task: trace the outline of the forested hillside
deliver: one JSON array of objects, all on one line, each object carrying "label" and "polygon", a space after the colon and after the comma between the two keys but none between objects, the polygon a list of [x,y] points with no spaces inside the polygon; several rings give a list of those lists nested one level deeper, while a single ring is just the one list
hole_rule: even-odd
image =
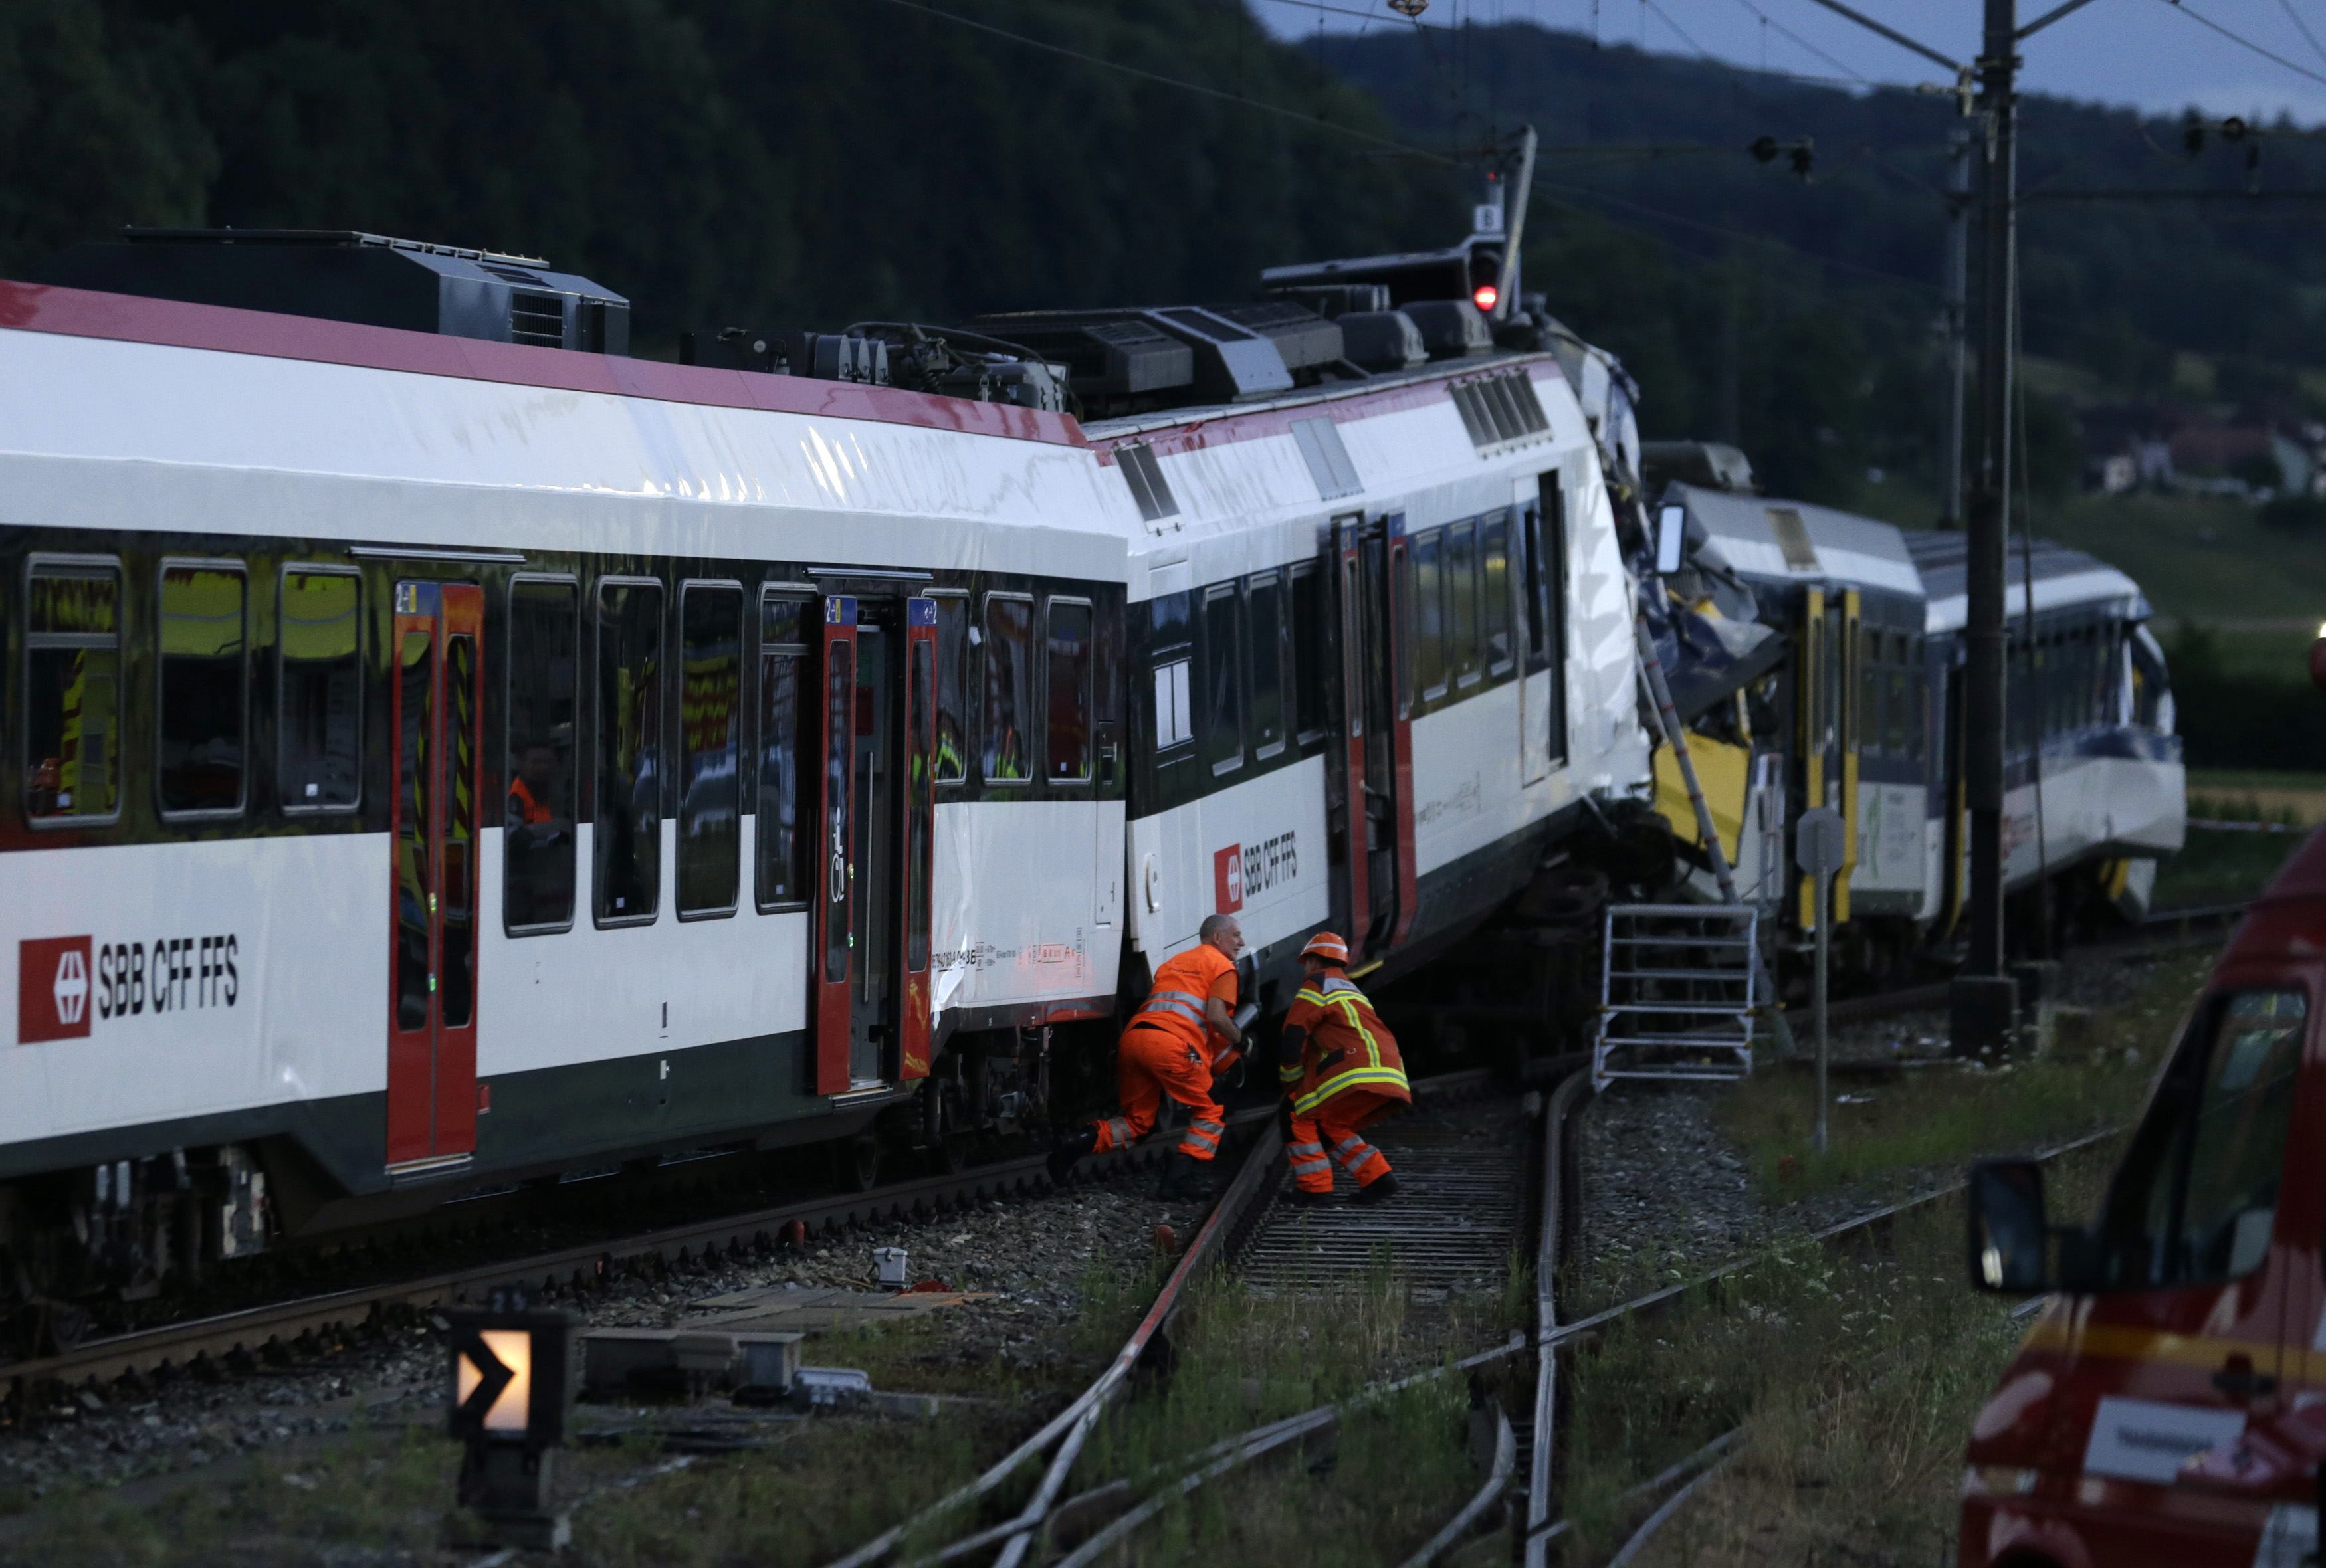
[{"label": "forested hillside", "polygon": [[[438,0],[11,0],[0,8],[0,274],[124,222],[350,227],[544,255],[632,296],[640,352],[668,352],[680,329],[733,321],[830,326],[869,316],[950,317],[1000,306],[1245,296],[1260,265],[1457,238],[1475,183],[1444,161],[1528,118],[1547,142],[1528,274],[1559,315],[1624,355],[1642,383],[1651,433],[1727,435],[1745,444],[1775,489],[1911,513],[1931,482],[1940,395],[1933,335],[1950,97],[1809,85],[1519,26],[1274,42],[1235,0],[932,0],[935,6],[1060,47],[1427,148],[1429,157],[1090,63],[885,0],[516,0],[486,6]],[[2126,394],[2165,389],[2181,354],[2202,354],[2223,397],[2300,399],[2302,367],[2326,360],[2326,205],[2060,205],[2030,207],[2024,233],[2028,348]],[[2039,188],[2239,182],[2241,148],[2184,157],[2176,125],[2038,99],[2027,111],[2027,183]],[[2063,412],[2040,397],[2030,412],[2038,487],[2072,483],[2075,454]],[[2326,188],[2326,146],[2291,134],[2261,143],[2266,185]],[[1810,181],[1742,153],[1760,135],[1816,141]]]},{"label": "forested hillside", "polygon": [[[1444,171],[1350,157],[1350,144],[1331,133],[1090,67],[879,0],[10,0],[0,7],[0,273],[125,222],[353,227],[543,255],[631,295],[643,351],[667,350],[680,329],[729,320],[830,325],[875,314],[938,317],[1026,303],[1246,295],[1261,264],[1439,237],[1468,196]],[[1387,133],[1381,110],[1224,5],[1138,0],[1037,0],[981,8],[1019,31]]]}]

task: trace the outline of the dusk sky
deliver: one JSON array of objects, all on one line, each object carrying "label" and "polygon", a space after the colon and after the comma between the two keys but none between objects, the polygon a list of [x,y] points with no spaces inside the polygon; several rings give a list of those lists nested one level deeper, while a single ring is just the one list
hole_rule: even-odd
[{"label": "dusk sky", "polygon": [[[2032,90],[2176,115],[2192,104],[2213,115],[2291,115],[2306,125],[2326,125],[2326,0],[2097,0],[2024,41],[2025,84]],[[1424,25],[1524,21],[1687,57],[1707,54],[1739,64],[1823,78],[1910,85],[1942,79],[1940,68],[1808,0],[1432,0],[1419,20]],[[1968,60],[1976,51],[1983,7],[1979,0],[1853,0],[1855,6],[1954,59]],[[1255,0],[1255,9],[1272,28],[1287,37],[1313,36],[1320,20],[1328,31],[1412,26],[1381,0],[1334,0],[1330,11],[1294,0]],[[2050,10],[2056,0],[2019,0],[2022,23]],[[2271,60],[2204,24],[2213,23],[2280,59]]]}]

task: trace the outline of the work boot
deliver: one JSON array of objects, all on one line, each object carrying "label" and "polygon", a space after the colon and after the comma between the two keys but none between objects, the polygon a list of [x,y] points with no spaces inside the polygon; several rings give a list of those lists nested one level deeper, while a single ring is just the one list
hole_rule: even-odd
[{"label": "work boot", "polygon": [[1398,1182],[1393,1173],[1385,1173],[1373,1182],[1360,1188],[1354,1201],[1360,1204],[1376,1203],[1393,1197],[1398,1190]]},{"label": "work boot", "polygon": [[1317,1208],[1331,1205],[1333,1195],[1329,1191],[1320,1192],[1296,1188],[1280,1200],[1288,1205],[1296,1208]]},{"label": "work boot", "polygon": [[1072,1131],[1060,1134],[1055,1138],[1047,1161],[1047,1174],[1054,1186],[1065,1186],[1072,1168],[1083,1158],[1094,1151],[1098,1129],[1093,1126],[1085,1126]]},{"label": "work boot", "polygon": [[1164,1202],[1205,1199],[1209,1196],[1209,1178],[1204,1164],[1182,1149],[1174,1149],[1166,1157],[1164,1171],[1158,1191],[1158,1197]]}]

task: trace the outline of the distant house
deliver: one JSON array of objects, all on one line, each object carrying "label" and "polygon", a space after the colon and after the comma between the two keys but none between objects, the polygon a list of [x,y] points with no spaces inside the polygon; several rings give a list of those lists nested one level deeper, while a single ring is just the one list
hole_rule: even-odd
[{"label": "distant house", "polygon": [[2311,422],[2247,415],[2232,418],[2183,405],[2159,403],[2096,405],[2079,411],[2084,438],[2086,481],[2090,487],[2110,494],[2145,487],[2228,496],[2258,503],[2280,495],[2326,495],[2326,429]]}]

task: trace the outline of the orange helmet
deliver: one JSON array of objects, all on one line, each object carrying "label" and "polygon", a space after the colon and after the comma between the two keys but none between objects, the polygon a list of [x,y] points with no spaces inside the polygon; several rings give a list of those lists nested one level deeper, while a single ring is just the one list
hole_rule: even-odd
[{"label": "orange helmet", "polygon": [[1327,932],[1320,932],[1311,938],[1304,948],[1300,956],[1304,958],[1314,957],[1331,964],[1345,966],[1350,959],[1345,942],[1336,934]]}]

